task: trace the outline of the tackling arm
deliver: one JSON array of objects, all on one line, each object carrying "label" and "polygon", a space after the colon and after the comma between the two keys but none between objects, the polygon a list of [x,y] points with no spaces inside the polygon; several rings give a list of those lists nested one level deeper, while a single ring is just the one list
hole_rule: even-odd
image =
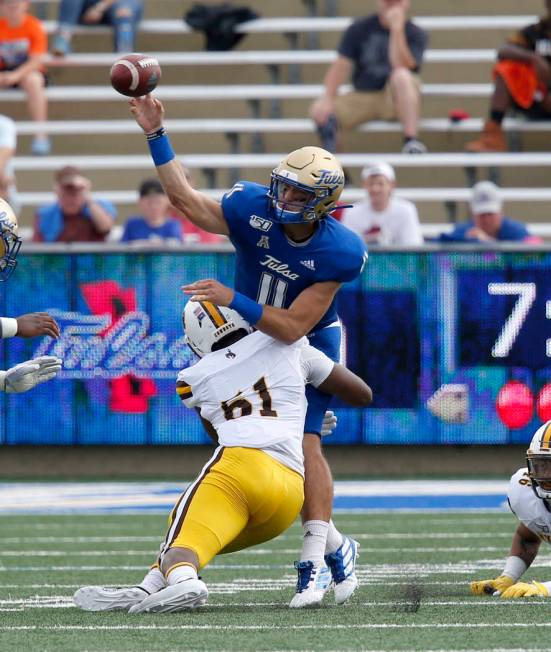
[{"label": "tackling arm", "polygon": [[343,401],[355,407],[366,407],[371,404],[373,396],[371,388],[358,376],[340,364],[335,364],[330,374],[318,387],[322,392],[336,396]]}]

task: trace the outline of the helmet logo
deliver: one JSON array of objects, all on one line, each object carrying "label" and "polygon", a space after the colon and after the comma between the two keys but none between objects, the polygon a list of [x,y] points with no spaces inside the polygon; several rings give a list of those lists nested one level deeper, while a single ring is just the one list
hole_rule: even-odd
[{"label": "helmet logo", "polygon": [[278,171],[279,176],[289,179],[293,181],[298,181],[298,175],[295,173],[288,170],[283,169]]},{"label": "helmet logo", "polygon": [[316,182],[315,186],[323,185],[340,184],[344,183],[344,177],[341,171],[337,170],[321,170],[320,178]]},{"label": "helmet logo", "polygon": [[206,314],[203,310],[201,306],[200,305],[194,310],[193,314],[197,319],[199,326],[202,327],[202,320],[205,318]]}]

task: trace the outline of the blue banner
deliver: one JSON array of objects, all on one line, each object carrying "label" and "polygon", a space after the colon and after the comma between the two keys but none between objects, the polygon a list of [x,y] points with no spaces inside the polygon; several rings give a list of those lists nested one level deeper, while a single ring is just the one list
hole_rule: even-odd
[{"label": "blue banner", "polygon": [[[355,410],[334,402],[340,419],[337,431],[325,444],[498,444],[527,442],[536,428],[551,417],[551,261],[549,252],[426,251],[416,252],[372,251],[362,277],[340,289],[339,310],[343,325],[343,354],[346,364],[373,387],[374,403],[368,410]],[[46,253],[28,246],[12,279],[1,287],[1,315],[10,316],[45,310],[57,318],[63,332],[59,340],[14,338],[2,341],[2,369],[37,355],[56,354],[65,361],[59,378],[22,395],[1,394],[0,444],[113,444],[120,445],[201,444],[209,442],[195,413],[184,408],[174,392],[177,371],[195,361],[184,341],[180,316],[185,302],[180,285],[208,276],[232,285],[234,261],[232,252],[143,252],[115,250]]]}]

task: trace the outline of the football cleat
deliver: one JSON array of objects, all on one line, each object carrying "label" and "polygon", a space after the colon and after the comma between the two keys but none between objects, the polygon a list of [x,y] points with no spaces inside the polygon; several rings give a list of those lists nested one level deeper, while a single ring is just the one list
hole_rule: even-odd
[{"label": "football cleat", "polygon": [[168,586],[155,593],[148,596],[138,604],[136,604],[129,609],[129,613],[165,613],[178,612],[196,608],[205,604],[208,597],[208,591],[204,581],[197,579],[190,579]]},{"label": "football cleat", "polygon": [[300,608],[314,606],[320,604],[331,583],[331,575],[329,569],[325,566],[316,566],[312,561],[296,561],[294,565],[298,573],[296,592],[289,605],[292,608]]},{"label": "football cleat", "polygon": [[338,604],[343,604],[352,596],[358,585],[358,580],[355,573],[355,565],[358,555],[359,543],[349,537],[344,536],[342,545],[335,552],[325,555],[325,562],[330,569],[334,585],[335,602]]},{"label": "football cleat", "polygon": [[131,607],[143,601],[148,594],[144,589],[137,587],[115,587],[88,586],[80,588],[76,591],[73,598],[75,605],[81,609],[88,611],[110,611],[127,610]]}]

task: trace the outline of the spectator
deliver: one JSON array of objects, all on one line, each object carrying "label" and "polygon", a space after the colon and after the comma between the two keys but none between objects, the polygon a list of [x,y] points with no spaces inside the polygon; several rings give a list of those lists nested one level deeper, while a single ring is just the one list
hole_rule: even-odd
[{"label": "spectator", "polygon": [[423,244],[423,239],[416,207],[412,202],[394,196],[395,182],[395,174],[393,168],[384,162],[363,168],[362,175],[367,196],[366,200],[343,211],[342,224],[354,231],[368,243],[399,246],[417,246]]},{"label": "spectator", "polygon": [[[226,238],[217,234],[207,232],[194,225],[184,214],[172,207],[172,215],[181,222],[184,233],[184,242],[186,245],[201,244],[219,244],[223,242],[227,242]],[[188,182],[195,188],[195,181],[192,172],[188,168],[184,168],[184,173]]]},{"label": "spectator", "polygon": [[179,243],[183,242],[182,224],[175,218],[169,216],[170,202],[160,182],[154,178],[144,180],[139,187],[139,204],[141,215],[129,218],[126,222],[121,240],[122,242]]},{"label": "spectator", "polygon": [[33,240],[41,242],[92,242],[105,241],[112,228],[116,214],[116,209],[110,202],[92,197],[90,180],[83,175],[79,169],[71,166],[67,166],[56,172],[54,188],[57,196],[57,202],[39,208],[37,212]]},{"label": "spectator", "polygon": [[551,0],[545,0],[547,15],[537,23],[529,25],[518,32],[498,51],[498,62],[494,68],[494,91],[491,99],[489,119],[485,122],[482,135],[477,139],[466,144],[466,150],[472,152],[499,152],[508,150],[502,126],[502,122],[508,110],[513,109],[533,119],[551,119]]},{"label": "spectator", "polygon": [[64,56],[70,53],[72,33],[77,24],[102,24],[114,26],[114,52],[123,53],[129,53],[135,50],[136,31],[143,12],[142,0],[61,0],[58,15],[58,28],[53,42],[52,53],[56,56]]},{"label": "spectator", "polygon": [[[331,151],[339,149],[342,132],[365,122],[378,119],[398,119],[402,125],[404,140],[403,153],[425,153],[427,147],[417,139],[420,108],[420,81],[418,74],[427,42],[427,34],[407,18],[410,0],[378,0],[378,13],[358,19],[345,31],[338,50],[338,57],[330,67],[324,79],[325,93],[312,104],[310,112],[318,127],[323,146]],[[354,91],[338,97],[338,90],[351,74]]]},{"label": "spectator", "polygon": [[519,241],[529,243],[541,242],[539,238],[530,235],[524,224],[504,216],[502,210],[502,201],[499,187],[489,181],[483,181],[476,184],[472,189],[470,204],[472,219],[466,223],[457,225],[451,233],[441,234],[439,240],[443,242],[473,242],[488,243],[498,241]]},{"label": "spectator", "polygon": [[13,175],[12,160],[16,150],[16,130],[14,121],[6,116],[0,115],[0,197],[9,203],[17,214],[18,210],[18,205],[14,174]]},{"label": "spectator", "polygon": [[47,50],[47,39],[44,27],[38,19],[28,13],[29,0],[0,0],[1,15],[0,20],[0,88],[9,88],[20,87],[26,94],[29,113],[33,121],[41,124],[33,140],[31,150],[34,155],[48,155],[51,147],[45,128],[47,117],[47,99],[45,91],[45,80],[43,60]]}]

